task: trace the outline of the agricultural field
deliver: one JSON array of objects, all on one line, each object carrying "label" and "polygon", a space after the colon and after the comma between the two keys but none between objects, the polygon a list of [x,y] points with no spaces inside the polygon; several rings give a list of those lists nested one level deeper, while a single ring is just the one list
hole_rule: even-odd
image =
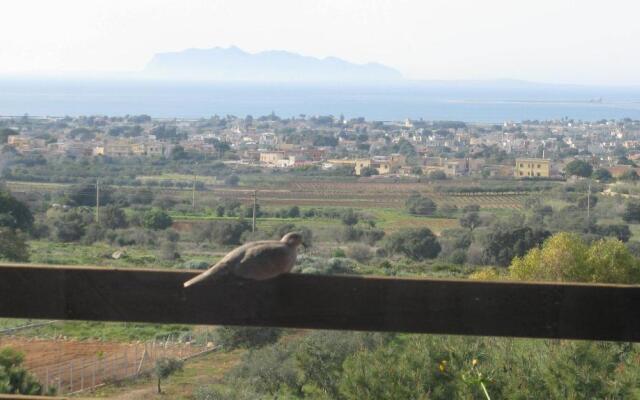
[{"label": "agricultural field", "polygon": [[118,342],[88,340],[84,341],[72,340],[62,337],[54,339],[29,338],[22,336],[14,336],[4,337],[0,336],[0,347],[10,347],[25,354],[24,366],[47,387],[54,387],[58,394],[70,393],[87,390],[94,387],[135,376],[153,369],[155,361],[162,357],[185,359],[214,348],[212,344],[196,345],[185,342],[180,343],[165,341],[142,342],[138,341]]},{"label": "agricultural field", "polygon": [[[448,204],[460,207],[471,204],[476,204],[485,209],[520,209],[527,193],[517,191],[517,187],[511,192],[463,192],[464,187],[457,184],[446,184],[447,191],[442,191],[443,183],[436,186],[431,183],[407,182],[379,182],[368,180],[346,182],[338,181],[292,180],[276,186],[268,180],[262,183],[232,187],[218,185],[216,180],[209,177],[204,187],[196,191],[196,204],[203,205],[209,204],[217,199],[233,199],[248,204],[253,201],[254,191],[262,205],[277,206],[298,206],[372,208],[385,207],[390,208],[403,207],[405,199],[414,191],[431,198],[439,205]],[[63,196],[71,186],[63,184],[12,182],[6,184],[14,194],[47,193],[54,196]],[[154,193],[178,200],[190,200],[192,195],[191,186],[187,188],[150,187]],[[122,193],[134,191],[137,187],[125,186],[110,186],[103,189]],[[184,183],[192,182],[192,178]],[[167,180],[171,179],[163,176]]]}]

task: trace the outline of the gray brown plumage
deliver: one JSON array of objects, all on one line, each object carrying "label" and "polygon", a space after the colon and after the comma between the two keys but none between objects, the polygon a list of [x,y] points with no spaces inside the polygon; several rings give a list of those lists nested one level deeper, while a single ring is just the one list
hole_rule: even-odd
[{"label": "gray brown plumage", "polygon": [[280,241],[258,241],[245,244],[233,250],[205,272],[184,283],[185,288],[204,280],[227,275],[233,275],[241,278],[257,280],[263,280],[273,278],[284,273],[290,272],[294,265],[297,257],[297,248],[302,242],[301,234],[294,232],[286,234]]}]

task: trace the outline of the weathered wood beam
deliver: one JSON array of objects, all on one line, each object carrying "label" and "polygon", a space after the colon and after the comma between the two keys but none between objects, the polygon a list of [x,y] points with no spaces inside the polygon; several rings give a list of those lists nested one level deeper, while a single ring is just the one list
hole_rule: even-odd
[{"label": "weathered wood beam", "polygon": [[330,276],[291,274],[263,282],[231,280],[210,281],[184,290],[181,283],[196,275],[191,271],[178,271],[32,265],[0,264],[0,317],[165,323],[273,326],[302,328],[410,332],[448,334],[631,341],[640,341],[640,286],[470,281],[347,276]]}]

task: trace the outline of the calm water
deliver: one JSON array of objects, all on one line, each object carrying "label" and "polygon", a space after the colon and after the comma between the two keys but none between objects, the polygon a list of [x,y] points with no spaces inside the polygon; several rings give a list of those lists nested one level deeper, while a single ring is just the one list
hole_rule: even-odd
[{"label": "calm water", "polygon": [[0,115],[13,115],[54,116],[147,114],[162,118],[196,118],[217,115],[258,116],[274,112],[280,116],[343,114],[347,117],[362,117],[379,120],[400,120],[405,118],[433,120],[457,120],[471,122],[492,122],[552,119],[566,117],[583,120],[631,118],[640,120],[640,88],[604,88],[516,84],[430,83],[418,82],[389,85],[365,86],[270,84],[173,83],[169,82],[119,81],[11,80],[0,80]]}]

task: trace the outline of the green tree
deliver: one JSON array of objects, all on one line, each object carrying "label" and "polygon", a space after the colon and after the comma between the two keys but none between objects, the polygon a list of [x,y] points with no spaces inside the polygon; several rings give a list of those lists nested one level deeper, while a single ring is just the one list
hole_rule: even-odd
[{"label": "green tree", "polygon": [[26,204],[18,200],[9,193],[5,191],[0,191],[0,226],[5,226],[14,229],[19,229],[26,232],[26,231],[30,230],[33,225],[34,219],[33,215]]},{"label": "green tree", "polygon": [[625,209],[622,215],[623,221],[630,223],[636,223],[640,222],[640,202],[631,201],[626,204]]},{"label": "green tree", "polygon": [[24,354],[7,347],[0,350],[0,393],[6,394],[27,395],[38,395],[53,394],[53,389],[46,393],[43,386],[22,366],[24,359]]},{"label": "green tree", "polygon": [[566,165],[565,170],[566,173],[571,176],[588,177],[592,175],[593,171],[593,167],[588,163],[582,160],[573,160]]},{"label": "green tree", "polygon": [[177,359],[173,358],[168,358],[164,357],[159,359],[155,362],[154,372],[157,379],[157,390],[158,394],[162,394],[161,387],[161,380],[168,378],[171,375],[177,372],[182,370],[183,366],[183,362]]},{"label": "green tree", "polygon": [[481,220],[479,214],[476,212],[468,212],[464,214],[464,215],[460,217],[459,222],[460,226],[468,229],[472,231],[477,227],[481,225]]},{"label": "green tree", "polygon": [[359,215],[352,209],[348,209],[342,214],[341,219],[342,223],[347,226],[351,226],[356,225],[359,221]]},{"label": "green tree", "polygon": [[632,235],[631,231],[628,225],[624,224],[608,224],[606,225],[596,225],[595,233],[602,236],[607,237],[607,236],[616,238],[624,243],[628,242]]},{"label": "green tree", "polygon": [[554,235],[546,241],[541,248],[535,248],[531,250],[523,257],[515,257],[509,269],[511,277],[523,280],[540,280],[586,282],[611,283],[640,283],[640,266],[627,247],[619,240],[610,238],[600,239],[588,247],[577,234],[563,232]]},{"label": "green tree", "polygon": [[243,220],[235,221],[226,221],[214,221],[209,224],[210,232],[210,240],[222,245],[234,245],[239,244],[243,233],[250,230],[249,224]]},{"label": "green tree", "polygon": [[292,206],[288,211],[288,217],[291,218],[299,218],[300,216],[300,210],[298,206]]},{"label": "green tree", "polygon": [[418,260],[431,259],[437,257],[441,250],[441,247],[435,235],[427,228],[421,228],[419,229],[407,229],[401,230],[392,234],[387,237],[385,245],[386,250],[391,254],[402,254],[414,260]]},{"label": "green tree", "polygon": [[640,178],[635,170],[631,169],[630,169],[619,176],[619,179],[623,181],[629,181],[633,182],[638,180]]},{"label": "green tree", "polygon": [[[96,207],[96,196],[97,192],[95,183],[92,184],[88,184],[76,185],[71,188],[68,197],[68,204],[75,206],[79,206]],[[100,185],[99,199],[101,207],[111,203],[112,199],[110,190],[106,187]]]},{"label": "green tree", "polygon": [[367,177],[373,176],[375,175],[379,175],[379,173],[377,169],[370,167],[365,167],[360,170],[360,176]]},{"label": "green tree", "polygon": [[166,212],[162,210],[158,209],[153,209],[146,212],[143,217],[143,226],[148,229],[158,230],[162,230],[168,228],[172,225],[173,221],[170,215]]},{"label": "green tree", "polygon": [[434,180],[446,180],[447,178],[447,176],[445,172],[440,170],[434,170],[429,173],[429,179]]},{"label": "green tree", "polygon": [[58,241],[63,242],[72,242],[80,240],[85,234],[87,226],[92,222],[93,218],[91,213],[76,209],[72,209],[72,210],[54,213],[51,217],[50,221],[54,238]]},{"label": "green tree", "polygon": [[4,259],[12,261],[19,261],[21,262],[29,260],[29,248],[24,236],[21,232],[5,227],[0,227],[0,259]]},{"label": "green tree", "polygon": [[237,175],[231,175],[224,179],[224,181],[225,185],[230,186],[238,186],[240,179]]},{"label": "green tree", "polygon": [[4,144],[7,143],[9,135],[10,136],[17,135],[20,133],[16,131],[9,128],[3,128],[1,129],[0,130],[0,144]]},{"label": "green tree", "polygon": [[432,215],[436,212],[437,208],[436,203],[432,200],[417,193],[412,193],[408,198],[405,203],[406,208],[410,214],[419,215]]},{"label": "green tree", "polygon": [[609,182],[613,180],[613,178],[611,174],[608,170],[603,168],[596,169],[593,173],[592,177],[600,182],[604,183]]},{"label": "green tree", "polygon": [[114,205],[108,205],[102,209],[100,215],[101,219],[100,221],[103,226],[109,229],[117,229],[126,228],[128,224],[126,216],[124,210]]},{"label": "green tree", "polygon": [[221,326],[216,329],[215,334],[216,342],[226,350],[232,350],[238,348],[246,348],[253,349],[277,342],[283,332],[282,328],[266,327],[255,327],[233,326]]},{"label": "green tree", "polygon": [[373,350],[384,344],[388,336],[382,334],[330,331],[313,331],[302,339],[295,354],[295,359],[300,370],[306,393],[310,394],[312,398],[323,398],[340,399],[339,385],[343,372],[343,363],[350,356],[360,351]]},{"label": "green tree", "polygon": [[483,254],[485,262],[491,265],[508,266],[514,257],[523,256],[530,249],[538,246],[549,236],[549,232],[540,228],[500,226],[499,225],[491,228],[487,234],[486,243]]}]

